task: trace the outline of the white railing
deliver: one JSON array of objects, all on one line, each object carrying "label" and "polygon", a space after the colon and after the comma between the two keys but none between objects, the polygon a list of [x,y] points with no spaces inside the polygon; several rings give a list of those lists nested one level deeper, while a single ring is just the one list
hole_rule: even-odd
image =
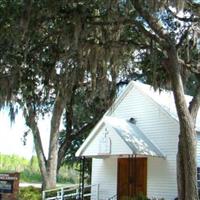
[{"label": "white railing", "polygon": [[[80,186],[68,187],[64,187],[55,189],[47,190],[43,191],[42,196],[42,200],[69,200],[67,199],[74,200],[80,200],[88,198],[94,195],[96,200],[99,200],[99,185],[86,185],[85,187],[84,185],[83,194],[82,191],[82,187]],[[91,192],[92,190],[93,194]]]}]

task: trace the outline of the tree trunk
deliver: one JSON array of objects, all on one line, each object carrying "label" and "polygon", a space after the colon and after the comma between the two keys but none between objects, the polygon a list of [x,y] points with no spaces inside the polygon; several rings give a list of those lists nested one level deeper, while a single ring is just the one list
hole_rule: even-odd
[{"label": "tree trunk", "polygon": [[177,158],[177,179],[179,198],[180,200],[184,200],[193,199],[197,200],[198,199],[197,188],[197,184],[196,157],[196,135],[195,131],[191,130],[189,130],[186,128],[181,128],[181,132],[180,133],[178,149]]},{"label": "tree trunk", "polygon": [[57,177],[53,174],[52,176],[51,172],[50,174],[47,168],[45,173],[42,173],[42,190],[51,189],[57,188],[56,187],[56,182],[55,177]]},{"label": "tree trunk", "polygon": [[64,101],[65,99],[61,97],[58,93],[52,114],[51,125],[50,137],[49,146],[49,150],[48,159],[45,158],[40,135],[40,131],[39,131],[36,119],[36,114],[33,108],[33,106],[30,106],[26,115],[26,123],[30,128],[32,131],[37,156],[39,164],[40,171],[42,176],[42,188],[43,190],[48,189],[54,188],[56,187],[57,171],[58,155],[58,151],[59,145],[58,146],[59,130],[60,122],[61,118],[64,108]]},{"label": "tree trunk", "polygon": [[58,93],[58,95],[55,102],[54,108],[52,114],[51,125],[50,136],[49,147],[49,151],[47,163],[47,177],[44,177],[44,188],[47,189],[55,188],[56,187],[57,177],[58,156],[59,144],[58,145],[59,134],[59,129],[61,117],[63,113],[65,105],[64,102],[65,102],[65,98],[63,98],[61,94]]},{"label": "tree trunk", "polygon": [[175,48],[173,44],[170,44],[168,51],[168,55],[170,63],[170,73],[175,102],[179,120],[180,128],[179,143],[178,147],[177,160],[177,176],[178,192],[179,200],[198,200],[197,179],[196,155],[196,133],[194,123],[195,119],[192,119],[188,108],[185,100],[182,80],[181,78],[180,67],[178,61],[178,56]]},{"label": "tree trunk", "polygon": [[[40,136],[40,132],[37,123],[36,118],[36,114],[34,110],[34,107],[30,105],[31,106],[27,106],[28,110],[25,110],[28,112],[24,112],[25,114],[26,125],[32,130],[34,145],[35,143],[35,148],[38,160],[39,166],[40,171],[42,176],[42,180],[47,180],[46,179],[48,178],[47,168],[46,167],[47,162],[45,157],[44,152],[42,145],[41,137]],[[45,181],[42,184],[45,189],[46,185]]]},{"label": "tree trunk", "polygon": [[[147,22],[151,29],[150,31],[143,26],[137,25],[140,29],[146,36],[160,44],[162,50],[164,50],[167,55],[169,64],[166,68],[169,73],[170,80],[172,85],[172,89],[174,96],[176,108],[179,120],[180,130],[178,149],[177,158],[177,174],[178,194],[179,200],[198,200],[197,179],[196,154],[196,134],[195,127],[196,115],[199,107],[200,97],[199,98],[200,92],[197,99],[193,99],[193,103],[188,107],[185,99],[183,85],[183,81],[181,75],[181,65],[180,67],[176,46],[176,39],[171,37],[169,33],[165,29],[160,20],[152,15],[145,9],[141,5],[141,1],[137,0],[132,0],[133,5],[138,12],[145,20]],[[152,34],[153,31],[156,34]]]},{"label": "tree trunk", "polygon": [[184,195],[185,187],[185,179],[184,174],[185,168],[184,168],[183,151],[182,149],[183,145],[183,140],[181,136],[183,134],[180,134],[179,137],[178,147],[177,158],[177,179],[178,193],[179,199],[185,199]]}]

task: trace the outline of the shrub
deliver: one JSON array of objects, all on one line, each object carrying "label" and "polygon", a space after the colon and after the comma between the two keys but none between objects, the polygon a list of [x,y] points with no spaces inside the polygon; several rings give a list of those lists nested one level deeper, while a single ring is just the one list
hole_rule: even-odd
[{"label": "shrub", "polygon": [[26,187],[20,188],[19,193],[18,199],[21,200],[41,200],[42,198],[41,193],[41,189],[30,186],[28,187]]},{"label": "shrub", "polygon": [[31,171],[30,169],[25,169],[21,172],[20,177],[20,181],[23,182],[30,182],[34,183],[41,182],[42,180],[42,178],[40,172]]}]

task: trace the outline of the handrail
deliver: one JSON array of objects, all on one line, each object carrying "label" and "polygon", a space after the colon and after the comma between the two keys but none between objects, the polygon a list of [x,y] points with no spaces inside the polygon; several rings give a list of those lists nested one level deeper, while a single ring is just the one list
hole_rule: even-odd
[{"label": "handrail", "polygon": [[[42,200],[48,199],[46,197],[47,192],[48,193],[55,192],[57,193],[57,197],[58,197],[60,192],[62,194],[59,196],[62,196],[63,191],[67,189],[72,189],[78,187],[78,185],[75,186],[70,186],[62,187],[51,189],[46,190],[42,191]],[[52,200],[55,199],[55,195],[54,197],[49,197],[48,200]]]},{"label": "handrail", "polygon": [[[73,198],[74,197],[78,197],[80,198],[83,191],[83,198],[84,197],[92,196],[91,195],[91,191],[92,187],[96,187],[96,193],[97,200],[99,199],[99,185],[85,185],[83,190],[82,192],[82,188],[81,186],[67,187],[57,188],[43,191],[42,196],[42,200],[63,200],[68,198],[69,197]],[[48,193],[52,193],[52,192],[54,193],[53,196],[48,196]],[[86,189],[89,188],[89,189],[87,192]]]}]

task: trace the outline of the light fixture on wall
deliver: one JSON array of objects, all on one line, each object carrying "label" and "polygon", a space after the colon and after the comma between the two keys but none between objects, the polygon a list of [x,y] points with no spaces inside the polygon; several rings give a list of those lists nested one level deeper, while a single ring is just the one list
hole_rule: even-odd
[{"label": "light fixture on wall", "polygon": [[136,119],[132,117],[128,120],[128,121],[133,124],[136,124]]}]

